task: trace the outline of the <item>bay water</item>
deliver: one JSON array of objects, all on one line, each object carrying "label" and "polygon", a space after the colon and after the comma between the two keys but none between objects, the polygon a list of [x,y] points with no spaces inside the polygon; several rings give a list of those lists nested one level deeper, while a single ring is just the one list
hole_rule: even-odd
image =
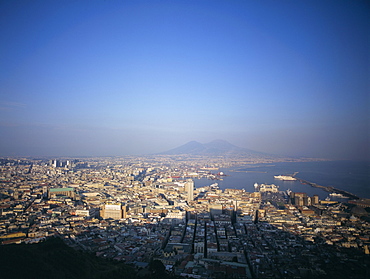
[{"label": "bay water", "polygon": [[310,162],[285,162],[261,164],[253,164],[221,169],[219,171],[224,172],[227,176],[222,177],[224,180],[210,180],[203,178],[194,180],[195,187],[207,186],[217,182],[220,189],[232,188],[237,189],[244,189],[248,192],[254,192],[254,183],[274,184],[279,186],[279,190],[284,191],[289,189],[295,192],[304,192],[311,196],[318,194],[321,200],[327,198],[329,193],[325,191],[297,181],[284,181],[273,178],[277,175],[291,175],[297,172],[296,177],[324,186],[330,186],[353,193],[361,198],[370,198],[370,161],[312,161]]}]

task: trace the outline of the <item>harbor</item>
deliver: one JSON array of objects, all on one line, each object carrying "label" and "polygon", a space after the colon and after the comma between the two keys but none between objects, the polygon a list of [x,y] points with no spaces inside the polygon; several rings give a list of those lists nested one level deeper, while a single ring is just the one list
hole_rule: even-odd
[{"label": "harbor", "polygon": [[340,194],[351,199],[359,199],[359,197],[347,191],[335,188],[336,187],[329,186],[325,186],[319,185],[315,183],[296,177],[295,177],[297,180],[303,184],[306,184],[310,186],[315,188],[319,188],[327,192],[331,193],[335,193]]}]

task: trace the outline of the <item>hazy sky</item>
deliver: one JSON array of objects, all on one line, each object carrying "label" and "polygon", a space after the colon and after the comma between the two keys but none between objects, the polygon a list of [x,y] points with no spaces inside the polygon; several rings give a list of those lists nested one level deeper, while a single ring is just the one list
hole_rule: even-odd
[{"label": "hazy sky", "polygon": [[194,140],[204,143],[216,139],[224,139],[238,146],[270,153],[348,159],[369,158],[370,110],[370,5],[368,1],[287,1],[175,1],[56,0],[52,1],[0,1],[0,156],[19,155],[64,155],[68,156],[144,154],[164,151]]}]

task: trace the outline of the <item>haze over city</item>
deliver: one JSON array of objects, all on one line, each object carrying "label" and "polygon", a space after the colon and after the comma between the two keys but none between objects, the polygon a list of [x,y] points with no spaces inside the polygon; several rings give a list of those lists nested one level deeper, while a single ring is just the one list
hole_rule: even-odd
[{"label": "haze over city", "polygon": [[280,155],[320,157],[332,159],[369,159],[369,87],[369,54],[370,6],[368,1],[95,1],[1,1],[0,6],[0,60],[0,156],[113,156],[157,153],[171,149],[193,140],[204,143],[221,138],[239,147]]}]

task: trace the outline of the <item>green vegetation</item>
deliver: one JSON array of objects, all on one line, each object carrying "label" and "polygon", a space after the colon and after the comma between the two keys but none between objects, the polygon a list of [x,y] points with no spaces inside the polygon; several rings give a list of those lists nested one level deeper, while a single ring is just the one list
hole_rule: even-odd
[{"label": "green vegetation", "polygon": [[102,259],[90,254],[75,250],[66,245],[60,238],[52,238],[42,243],[29,245],[24,244],[16,245],[16,244],[0,246],[1,278],[52,278],[56,279],[67,278],[73,279],[96,278],[108,278],[112,279],[119,278],[137,278],[135,270],[123,263],[110,260]]}]

